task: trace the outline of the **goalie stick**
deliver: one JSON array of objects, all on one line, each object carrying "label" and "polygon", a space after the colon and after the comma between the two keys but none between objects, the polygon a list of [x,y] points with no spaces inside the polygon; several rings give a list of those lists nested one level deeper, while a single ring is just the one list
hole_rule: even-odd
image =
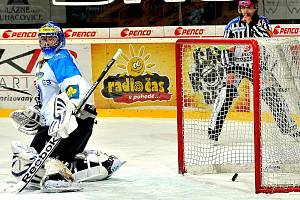
[{"label": "goalie stick", "polygon": [[[18,193],[22,191],[32,179],[40,168],[44,163],[60,142],[62,138],[60,137],[52,137],[47,143],[43,149],[22,177],[22,179],[14,186],[13,191],[14,192]],[[88,91],[85,96],[81,101],[75,111],[75,115],[78,115],[81,109],[87,100],[104,77],[108,71],[112,66],[115,62],[117,58],[121,55],[122,51],[121,49],[118,49],[116,53],[113,57],[107,64],[105,68],[102,72],[101,74],[96,81]]]}]

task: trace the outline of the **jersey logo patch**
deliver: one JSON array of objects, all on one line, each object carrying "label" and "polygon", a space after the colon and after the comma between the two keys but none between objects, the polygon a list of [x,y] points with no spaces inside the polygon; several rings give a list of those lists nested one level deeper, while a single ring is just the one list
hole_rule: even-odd
[{"label": "jersey logo patch", "polygon": [[79,99],[79,85],[71,85],[67,87],[66,92],[67,94],[70,99]]},{"label": "jersey logo patch", "polygon": [[43,79],[41,78],[45,75],[44,74],[43,72],[39,72],[37,73],[36,74],[37,80]]}]

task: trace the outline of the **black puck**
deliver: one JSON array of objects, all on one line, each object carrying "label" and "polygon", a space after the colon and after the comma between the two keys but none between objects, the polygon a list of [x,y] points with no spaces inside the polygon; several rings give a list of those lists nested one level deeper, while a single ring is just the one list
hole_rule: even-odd
[{"label": "black puck", "polygon": [[235,173],[232,178],[233,183],[235,180],[236,182],[237,176],[238,178],[238,173]]}]

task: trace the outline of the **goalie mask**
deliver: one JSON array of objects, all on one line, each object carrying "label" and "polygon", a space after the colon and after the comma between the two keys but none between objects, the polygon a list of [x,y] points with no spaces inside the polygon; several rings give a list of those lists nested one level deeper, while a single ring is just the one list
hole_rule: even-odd
[{"label": "goalie mask", "polygon": [[48,22],[48,23],[42,26],[39,30],[38,39],[39,37],[39,44],[44,55],[45,60],[46,59],[49,59],[55,55],[58,50],[65,46],[65,37],[62,28],[57,24],[51,21]]}]

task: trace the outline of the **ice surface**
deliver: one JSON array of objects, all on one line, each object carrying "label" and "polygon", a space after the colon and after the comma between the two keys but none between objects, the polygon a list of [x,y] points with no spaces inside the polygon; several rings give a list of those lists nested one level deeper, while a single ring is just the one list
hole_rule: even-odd
[{"label": "ice surface", "polygon": [[[97,182],[83,184],[84,190],[80,192],[76,192],[51,194],[41,193],[27,190],[19,194],[0,193],[0,199],[41,200],[61,200],[89,199],[102,200],[178,200],[222,200],[226,199],[230,200],[259,199],[300,199],[300,193],[276,194],[255,194],[254,189],[254,174],[240,174],[235,183],[231,181],[232,174],[210,175],[189,175],[183,176],[178,174],[177,153],[177,134],[176,119],[118,118],[99,118],[98,123],[95,127],[92,137],[89,142],[87,149],[98,149],[109,154],[113,154],[128,162],[108,180]],[[0,119],[0,156],[0,183],[4,184],[8,181],[14,181],[14,179],[10,174],[11,156],[10,145],[11,141],[16,140],[29,144],[33,136],[22,135],[16,131],[8,119],[4,118]]]}]

